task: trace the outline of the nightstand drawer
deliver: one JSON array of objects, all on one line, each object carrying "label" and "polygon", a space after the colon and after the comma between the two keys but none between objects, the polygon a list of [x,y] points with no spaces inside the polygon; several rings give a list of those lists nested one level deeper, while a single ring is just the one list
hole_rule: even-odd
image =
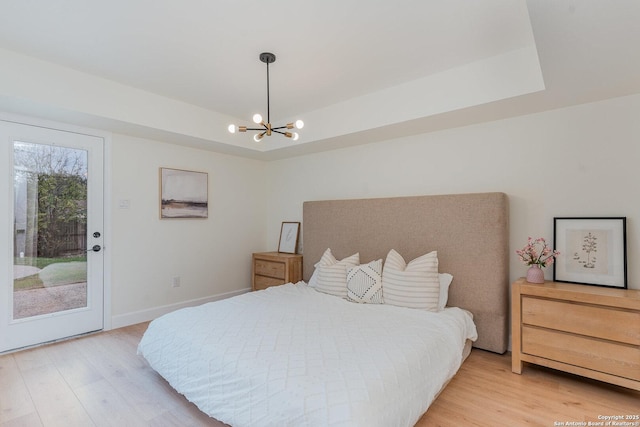
[{"label": "nightstand drawer", "polygon": [[[640,313],[591,305],[587,305],[523,296],[522,301],[522,324],[538,326],[588,336],[635,345],[640,345],[640,328],[628,326],[640,324]],[[620,327],[611,327],[616,324]]]},{"label": "nightstand drawer", "polygon": [[596,371],[631,379],[640,382],[640,360],[638,356],[638,348],[634,346],[605,341],[595,338],[574,335],[536,327],[522,325],[522,339],[521,348],[523,353],[582,367]]},{"label": "nightstand drawer", "polygon": [[268,276],[273,278],[284,279],[285,277],[285,263],[281,262],[277,262],[264,260],[255,260],[254,269],[255,267],[255,274],[264,276]]},{"label": "nightstand drawer", "polygon": [[302,255],[273,252],[263,252],[252,254],[252,290],[259,290],[274,286],[282,285],[289,282],[296,283],[302,279]]},{"label": "nightstand drawer", "polygon": [[276,286],[284,284],[284,279],[280,279],[263,276],[256,275],[254,278],[254,290],[260,290],[265,289],[271,286]]}]

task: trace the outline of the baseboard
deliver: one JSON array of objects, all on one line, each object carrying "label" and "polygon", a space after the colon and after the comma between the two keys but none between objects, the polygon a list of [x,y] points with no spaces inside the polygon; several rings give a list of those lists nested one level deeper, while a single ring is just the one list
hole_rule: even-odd
[{"label": "baseboard", "polygon": [[169,305],[161,306],[120,315],[112,316],[111,323],[111,329],[115,329],[140,323],[150,321],[160,316],[181,308],[196,306],[206,303],[220,300],[243,294],[251,290],[247,288],[241,290],[224,293],[197,299],[177,303]]}]

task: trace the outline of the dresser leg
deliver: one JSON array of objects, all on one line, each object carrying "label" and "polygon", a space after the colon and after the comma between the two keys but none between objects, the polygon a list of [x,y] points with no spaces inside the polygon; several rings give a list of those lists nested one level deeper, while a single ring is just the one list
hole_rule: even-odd
[{"label": "dresser leg", "polygon": [[523,364],[524,363],[519,360],[515,360],[518,359],[512,355],[512,372],[517,374],[521,374],[522,372]]}]

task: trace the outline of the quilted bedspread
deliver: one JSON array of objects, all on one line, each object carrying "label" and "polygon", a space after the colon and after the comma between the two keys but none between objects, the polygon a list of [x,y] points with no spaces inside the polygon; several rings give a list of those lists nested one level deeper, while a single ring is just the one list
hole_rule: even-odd
[{"label": "quilted bedspread", "polygon": [[252,426],[413,426],[427,409],[443,386],[457,371],[462,361],[462,352],[466,339],[476,340],[476,328],[469,313],[455,307],[436,313],[387,305],[357,304],[317,291],[301,283],[274,287],[195,307],[177,310],[151,322],[139,345],[138,351],[174,388],[210,416],[235,427]]}]

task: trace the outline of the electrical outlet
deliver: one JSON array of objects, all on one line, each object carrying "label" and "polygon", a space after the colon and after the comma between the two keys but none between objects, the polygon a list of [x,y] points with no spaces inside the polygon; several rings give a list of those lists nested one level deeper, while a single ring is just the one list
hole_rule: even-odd
[{"label": "electrical outlet", "polygon": [[175,288],[180,287],[181,285],[181,280],[179,276],[174,276],[171,281],[172,287]]}]

